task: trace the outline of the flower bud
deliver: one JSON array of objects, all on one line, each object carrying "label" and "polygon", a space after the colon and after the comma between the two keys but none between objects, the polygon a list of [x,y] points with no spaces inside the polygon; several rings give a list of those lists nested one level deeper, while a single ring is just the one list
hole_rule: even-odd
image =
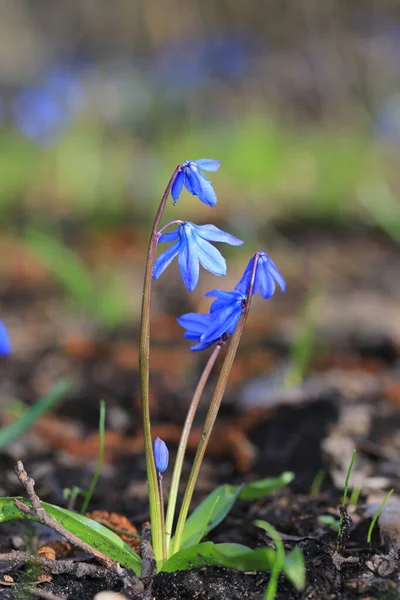
[{"label": "flower bud", "polygon": [[169,454],[168,449],[164,441],[157,437],[153,443],[153,448],[156,468],[157,472],[162,473],[167,469],[168,465],[169,458]]}]

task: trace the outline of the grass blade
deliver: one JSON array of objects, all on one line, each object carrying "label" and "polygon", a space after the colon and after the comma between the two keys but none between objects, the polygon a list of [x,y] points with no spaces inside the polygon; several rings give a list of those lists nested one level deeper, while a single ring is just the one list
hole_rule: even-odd
[{"label": "grass blade", "polygon": [[105,421],[106,409],[104,400],[101,400],[100,405],[99,432],[99,450],[97,462],[96,469],[91,482],[89,489],[86,494],[82,506],[81,510],[81,514],[86,514],[88,506],[95,490],[100,473],[102,465],[104,454],[105,428]]},{"label": "grass blade", "polygon": [[0,448],[5,446],[20,436],[33,426],[44,414],[54,407],[57,402],[71,389],[72,385],[71,381],[65,379],[58,382],[49,393],[45,395],[33,406],[24,412],[18,420],[5,427],[0,430]]}]

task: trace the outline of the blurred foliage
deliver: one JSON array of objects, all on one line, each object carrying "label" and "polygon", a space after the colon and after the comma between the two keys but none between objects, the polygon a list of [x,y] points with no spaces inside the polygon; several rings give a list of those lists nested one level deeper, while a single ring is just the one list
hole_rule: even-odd
[{"label": "blurred foliage", "polygon": [[[20,211],[31,213],[34,220],[36,210],[41,219],[55,215],[67,217],[74,213],[79,218],[89,216],[94,219],[104,216],[113,217],[139,214],[143,219],[152,213],[174,166],[183,160],[211,155],[221,160],[223,164],[217,187],[220,200],[232,211],[245,208],[254,216],[262,205],[264,217],[306,214],[329,220],[354,213],[357,209],[356,198],[362,182],[373,177],[378,181],[383,176],[379,150],[371,144],[368,137],[349,131],[342,135],[335,131],[286,128],[266,116],[248,115],[231,125],[211,126],[176,134],[175,138],[160,139],[153,147],[141,147],[139,152],[138,142],[121,134],[110,140],[94,127],[67,131],[52,147],[39,147],[12,132],[0,136],[3,150],[0,154],[0,207],[3,221],[14,214],[18,205]],[[192,202],[188,212],[197,212],[198,204]]]},{"label": "blurred foliage", "polygon": [[128,298],[124,290],[118,281],[118,273],[108,271],[95,275],[74,251],[67,247],[54,235],[49,235],[34,229],[28,229],[25,234],[26,244],[34,256],[38,257],[43,262],[50,272],[62,285],[69,296],[94,319],[106,326],[112,327],[124,320],[128,313]]}]

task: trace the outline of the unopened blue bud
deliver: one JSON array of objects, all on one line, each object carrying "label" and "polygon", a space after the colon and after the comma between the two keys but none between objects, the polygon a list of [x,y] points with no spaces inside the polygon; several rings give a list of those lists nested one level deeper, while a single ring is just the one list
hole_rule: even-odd
[{"label": "unopened blue bud", "polygon": [[153,446],[155,462],[157,472],[162,473],[166,470],[168,466],[169,456],[169,452],[167,447],[164,441],[157,437],[153,442]]}]

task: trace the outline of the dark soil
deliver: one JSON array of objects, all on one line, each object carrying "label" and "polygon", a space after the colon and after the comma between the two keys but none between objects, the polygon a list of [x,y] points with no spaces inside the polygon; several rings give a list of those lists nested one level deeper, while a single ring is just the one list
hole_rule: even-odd
[{"label": "dark soil", "polygon": [[[278,600],[313,599],[317,600],[400,599],[398,565],[385,575],[378,565],[389,552],[391,539],[382,544],[377,526],[370,546],[366,541],[369,522],[361,507],[394,486],[396,495],[400,490],[399,431],[400,380],[399,375],[400,333],[392,324],[400,299],[400,281],[393,281],[393,264],[400,259],[400,251],[379,236],[368,237],[331,233],[324,239],[291,230],[292,242],[302,247],[304,263],[317,253],[324,268],[318,272],[326,294],[316,334],[316,349],[305,384],[288,391],[276,375],[286,368],[293,328],[293,315],[298,314],[304,286],[288,268],[290,293],[269,302],[266,319],[263,306],[256,306],[233,370],[231,382],[203,468],[195,499],[196,504],[219,483],[240,483],[293,471],[296,478],[290,487],[256,502],[238,502],[224,522],[208,535],[215,542],[235,542],[253,547],[273,544],[267,534],[252,524],[257,519],[267,520],[281,533],[287,551],[298,545],[305,555],[307,584],[304,592],[296,592],[282,576],[279,582]],[[98,446],[97,431],[99,399],[104,398],[107,404],[107,439],[105,465],[90,508],[118,512],[140,527],[148,518],[146,479],[138,408],[137,327],[127,336],[122,330],[106,334],[70,311],[60,290],[47,279],[9,284],[1,295],[3,314],[16,325],[16,353],[3,363],[0,391],[3,424],[11,420],[12,397],[31,404],[61,376],[73,377],[75,384],[68,396],[27,435],[0,451],[0,494],[19,495],[23,492],[12,470],[16,459],[22,459],[41,499],[65,506],[63,489],[74,486],[88,488],[93,472]],[[155,314],[152,387],[153,432],[169,442],[172,464],[188,400],[206,356],[190,354],[173,317],[195,307],[173,294],[172,282],[160,282],[161,289],[169,290],[168,307],[175,312],[169,316]],[[146,597],[161,600],[205,599],[262,599],[269,577],[268,573],[243,573],[221,568],[204,568],[186,572],[157,575]],[[318,519],[323,515],[338,517],[345,476],[353,448],[358,452],[350,486],[361,485],[360,508],[349,512],[351,519],[340,556],[357,562],[334,561],[337,533]],[[97,579],[80,580],[59,574],[36,588],[67,600],[91,600],[98,591],[106,589],[121,591],[121,583]],[[45,530],[17,523],[0,525],[0,552],[29,548],[46,543]],[[14,578],[16,586],[0,586],[0,600],[33,597],[27,590],[35,581],[24,567],[8,569],[3,563],[0,569]],[[310,497],[310,486],[321,468],[326,474],[318,497]],[[376,302],[376,322],[370,323],[371,308],[363,318],[360,289],[370,304]],[[275,262],[290,264],[293,253],[281,248]],[[194,439],[185,463],[184,477],[188,475],[195,446]],[[207,403],[206,399],[197,420],[200,425]],[[337,256],[347,255],[346,265],[339,264]],[[168,490],[170,473],[166,472],[165,485]],[[78,553],[74,560],[87,560]]]}]

